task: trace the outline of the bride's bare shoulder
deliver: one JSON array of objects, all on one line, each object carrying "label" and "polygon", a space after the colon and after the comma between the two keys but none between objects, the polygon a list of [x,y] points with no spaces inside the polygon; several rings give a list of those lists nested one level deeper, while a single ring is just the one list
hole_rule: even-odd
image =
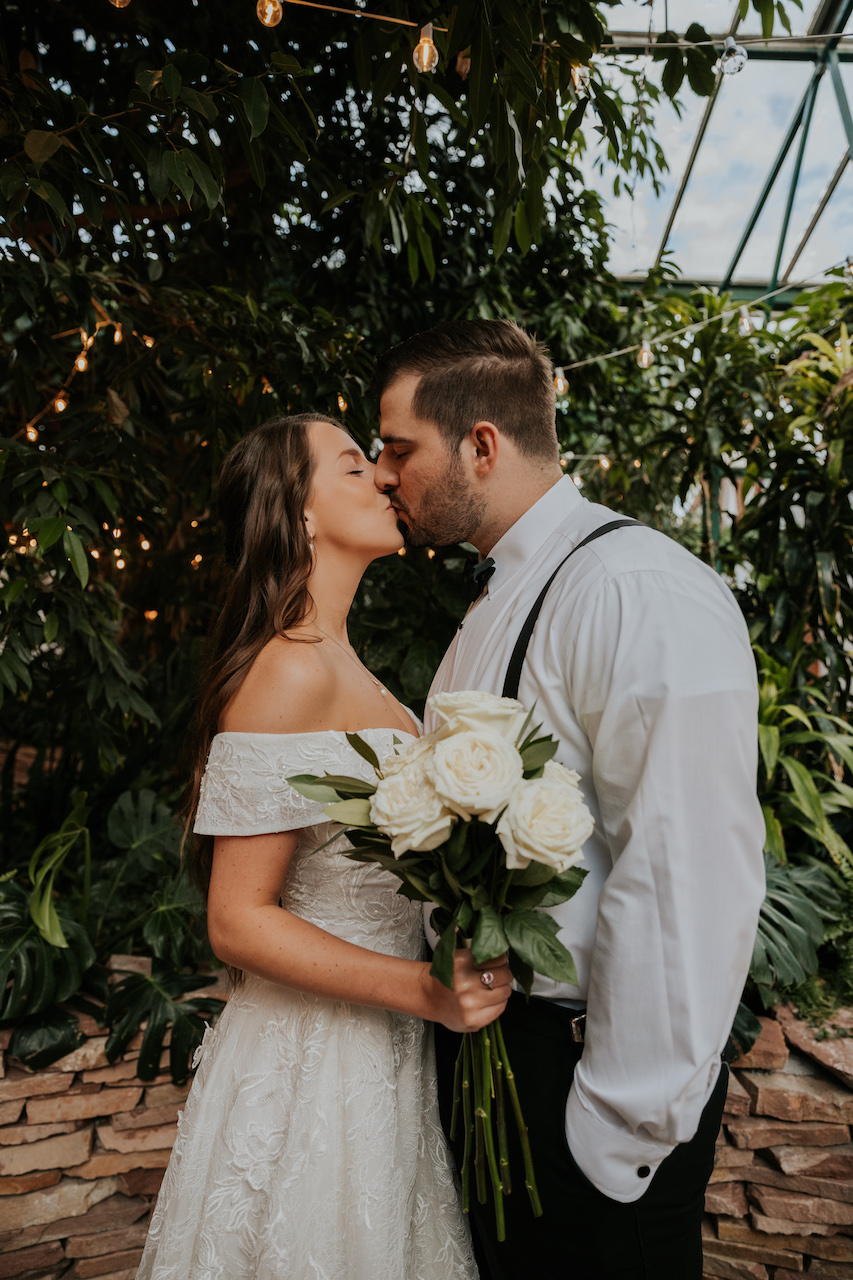
[{"label": "bride's bare shoulder", "polygon": [[278,636],[267,643],[254,661],[240,688],[225,708],[219,727],[221,732],[272,733],[296,733],[317,731],[327,727],[325,723],[335,684],[334,666],[329,663],[323,645],[307,639],[294,639]]}]

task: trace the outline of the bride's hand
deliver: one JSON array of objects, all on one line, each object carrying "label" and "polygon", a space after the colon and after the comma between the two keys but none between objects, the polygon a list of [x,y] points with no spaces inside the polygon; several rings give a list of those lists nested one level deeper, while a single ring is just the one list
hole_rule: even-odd
[{"label": "bride's hand", "polygon": [[[476,966],[469,949],[458,949],[454,954],[454,985],[452,991],[429,974],[429,965],[424,965],[423,975],[429,1019],[441,1023],[453,1032],[462,1033],[477,1031],[495,1021],[503,1012],[510,995],[512,978],[506,955]],[[493,983],[489,986],[484,985],[480,977],[486,972],[493,974]]]}]

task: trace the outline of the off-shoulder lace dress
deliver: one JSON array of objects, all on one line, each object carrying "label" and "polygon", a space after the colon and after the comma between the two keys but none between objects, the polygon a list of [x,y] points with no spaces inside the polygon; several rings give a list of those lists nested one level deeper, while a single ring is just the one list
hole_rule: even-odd
[{"label": "off-shoulder lace dress", "polygon": [[[430,1026],[413,1017],[306,994],[248,975],[232,994],[216,1027],[205,1034],[198,1071],[178,1125],[178,1135],[154,1213],[137,1280],[477,1280],[467,1225],[460,1211],[454,1174],[438,1118]],[[194,830],[203,834],[250,835],[300,829],[302,833],[281,894],[284,908],[338,936],[375,952],[416,959],[423,953],[421,908],[395,892],[400,881],[375,865],[354,863],[342,855],[344,837],[314,853],[337,829],[325,819],[320,805],[300,797],[285,780],[302,772],[374,776],[340,731],[281,735],[223,733],[213,739]],[[381,758],[393,752],[393,729],[361,731]]]}]

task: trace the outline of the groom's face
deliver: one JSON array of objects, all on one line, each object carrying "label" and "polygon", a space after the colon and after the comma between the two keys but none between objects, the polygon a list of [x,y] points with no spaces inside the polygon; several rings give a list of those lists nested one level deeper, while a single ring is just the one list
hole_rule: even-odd
[{"label": "groom's face", "polygon": [[406,541],[415,546],[429,545],[444,546],[473,539],[484,515],[485,499],[477,493],[467,461],[470,442],[465,438],[458,449],[450,448],[435,423],[416,418],[412,411],[412,401],[420,375],[406,375],[397,379],[384,391],[380,406],[381,423],[380,432],[384,447],[378,458],[374,479],[378,488],[388,495],[394,507]]}]

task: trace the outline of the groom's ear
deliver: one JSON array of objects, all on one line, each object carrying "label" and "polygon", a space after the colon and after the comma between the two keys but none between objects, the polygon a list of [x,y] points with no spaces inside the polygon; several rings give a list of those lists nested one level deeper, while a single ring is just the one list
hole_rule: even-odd
[{"label": "groom's ear", "polygon": [[484,477],[490,473],[496,465],[500,444],[500,434],[497,428],[493,423],[486,421],[476,423],[469,435],[474,473],[479,476]]}]

